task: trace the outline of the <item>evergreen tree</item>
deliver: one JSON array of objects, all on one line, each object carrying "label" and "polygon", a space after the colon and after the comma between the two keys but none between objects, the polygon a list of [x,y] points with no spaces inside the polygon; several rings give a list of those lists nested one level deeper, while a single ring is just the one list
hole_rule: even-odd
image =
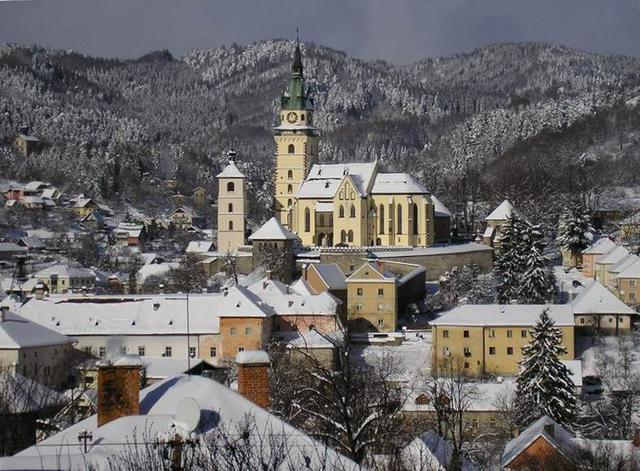
[{"label": "evergreen tree", "polygon": [[518,298],[520,303],[527,304],[543,304],[552,300],[554,285],[554,277],[552,271],[548,268],[543,255],[543,251],[545,246],[542,231],[540,226],[527,226],[522,246],[525,265],[525,270],[520,281]]},{"label": "evergreen tree", "polygon": [[509,303],[519,298],[519,292],[522,274],[526,271],[525,244],[526,223],[517,216],[513,214],[508,223],[503,226],[500,231],[500,246],[498,250],[494,271],[497,282],[498,301],[501,303]]},{"label": "evergreen tree", "polygon": [[577,401],[574,391],[575,386],[570,376],[570,370],[559,360],[559,356],[567,352],[562,343],[562,333],[548,314],[548,310],[544,310],[531,333],[531,343],[523,349],[523,358],[520,363],[522,370],[516,381],[515,419],[521,431],[544,414],[565,426],[571,428],[578,411]]},{"label": "evergreen tree", "polygon": [[577,265],[580,261],[579,259],[583,250],[590,246],[593,238],[593,228],[591,224],[590,216],[586,213],[583,206],[578,201],[571,206],[565,209],[559,221],[558,232],[556,239],[558,246],[570,251],[573,263]]}]

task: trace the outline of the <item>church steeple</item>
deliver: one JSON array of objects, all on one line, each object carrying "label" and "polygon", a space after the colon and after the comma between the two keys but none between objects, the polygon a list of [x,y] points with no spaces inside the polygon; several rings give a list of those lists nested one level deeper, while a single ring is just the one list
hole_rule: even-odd
[{"label": "church steeple", "polygon": [[291,69],[291,76],[282,97],[281,106],[283,110],[313,110],[313,101],[307,97],[306,89],[303,72],[302,55],[299,40],[297,35],[296,42]]},{"label": "church steeple", "polygon": [[298,78],[303,79],[303,72],[302,57],[299,42],[298,35],[298,31],[297,33],[296,42],[296,46],[294,52],[292,67],[292,78]]}]

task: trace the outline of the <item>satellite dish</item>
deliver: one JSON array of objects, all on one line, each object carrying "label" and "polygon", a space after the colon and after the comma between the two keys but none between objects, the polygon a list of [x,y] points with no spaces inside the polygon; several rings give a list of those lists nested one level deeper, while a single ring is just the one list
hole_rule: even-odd
[{"label": "satellite dish", "polygon": [[178,404],[176,408],[175,423],[186,431],[188,432],[192,432],[196,430],[200,422],[201,414],[201,409],[199,404],[194,398],[183,398]]}]

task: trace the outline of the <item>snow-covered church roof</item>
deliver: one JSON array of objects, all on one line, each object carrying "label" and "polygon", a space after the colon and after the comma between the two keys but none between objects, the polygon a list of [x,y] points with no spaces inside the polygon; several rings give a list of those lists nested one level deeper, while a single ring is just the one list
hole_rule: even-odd
[{"label": "snow-covered church roof", "polygon": [[237,166],[234,161],[230,161],[222,171],[217,176],[217,178],[245,178],[245,175],[241,172]]},{"label": "snow-covered church roof", "polygon": [[363,197],[367,195],[371,187],[377,171],[377,162],[370,163],[323,164],[316,164],[312,166],[307,177],[300,187],[297,194],[297,198],[328,198],[332,199],[335,195],[341,183],[345,177],[349,176],[352,180],[360,196]]},{"label": "snow-covered church roof", "polygon": [[486,221],[493,220],[504,221],[510,219],[515,210],[514,206],[512,204],[509,200],[505,199],[502,203],[489,214],[485,219]]},{"label": "snow-covered church roof", "polygon": [[296,239],[296,236],[287,229],[274,217],[273,217],[251,235],[249,236],[249,240],[291,240]]},{"label": "snow-covered church roof", "polygon": [[604,286],[598,282],[594,282],[584,289],[571,303],[574,314],[636,314],[636,312],[620,300]]},{"label": "snow-covered church roof", "polygon": [[371,194],[429,194],[428,190],[414,178],[414,177],[407,173],[377,173]]}]

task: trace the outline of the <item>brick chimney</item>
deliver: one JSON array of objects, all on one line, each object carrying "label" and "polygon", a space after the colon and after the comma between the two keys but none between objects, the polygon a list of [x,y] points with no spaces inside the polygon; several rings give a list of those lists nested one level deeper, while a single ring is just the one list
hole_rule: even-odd
[{"label": "brick chimney", "polygon": [[640,429],[635,429],[634,434],[632,441],[632,445],[636,448],[640,447]]},{"label": "brick chimney", "polygon": [[248,399],[264,409],[268,409],[270,392],[269,385],[269,372],[270,360],[268,354],[264,351],[256,350],[254,351],[244,351],[237,354],[236,361],[238,368],[238,392]]},{"label": "brick chimney", "polygon": [[118,418],[133,415],[139,415],[140,368],[140,366],[134,365],[127,365],[117,366],[110,365],[106,366],[100,366],[98,370],[98,402],[97,406],[98,412],[97,423],[99,427]]}]

